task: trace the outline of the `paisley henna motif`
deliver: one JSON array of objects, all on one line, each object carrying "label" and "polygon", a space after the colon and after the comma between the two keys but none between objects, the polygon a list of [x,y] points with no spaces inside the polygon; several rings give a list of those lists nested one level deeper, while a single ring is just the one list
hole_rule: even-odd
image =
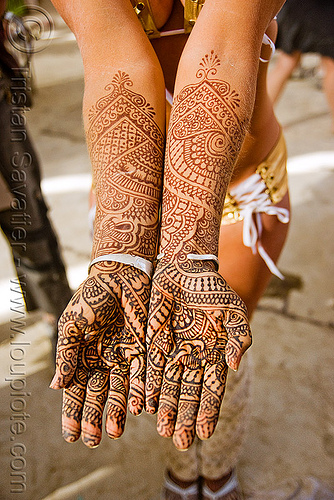
[{"label": "paisley henna motif", "polygon": [[227,82],[213,79],[220,63],[218,58],[212,53],[203,58],[197,73],[198,83],[186,86],[176,97],[172,109],[166,149],[161,238],[161,250],[169,259],[182,251],[186,243],[191,253],[217,253],[221,215],[227,187],[237,155],[241,146],[245,130],[238,117],[240,101],[236,92],[232,90]]}]

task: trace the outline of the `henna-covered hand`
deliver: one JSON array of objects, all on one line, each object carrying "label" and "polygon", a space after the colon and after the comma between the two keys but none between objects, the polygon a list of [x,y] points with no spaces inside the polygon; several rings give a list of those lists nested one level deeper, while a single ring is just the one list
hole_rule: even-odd
[{"label": "henna-covered hand", "polygon": [[142,411],[144,400],[145,366],[145,332],[150,291],[150,280],[146,274],[133,267],[118,263],[104,263],[92,267],[89,277],[85,280],[76,292],[59,320],[56,371],[51,387],[55,389],[64,388],[62,419],[63,435],[66,441],[72,442],[78,439],[81,433],[84,444],[91,447],[98,445],[101,439],[103,410],[107,401],[106,430],[110,438],[117,438],[123,433],[126,417],[127,401],[130,412],[137,415]]},{"label": "henna-covered hand", "polygon": [[181,88],[173,103],[166,145],[160,248],[161,259],[153,279],[148,326],[148,363],[146,383],[146,409],[150,412],[158,411],[158,432],[164,436],[173,436],[174,443],[178,449],[187,449],[194,440],[195,432],[202,439],[210,437],[216,425],[224,392],[228,366],[236,369],[244,352],[252,342],[245,305],[215,269],[212,261],[190,260],[188,256],[194,255],[201,260],[217,254],[221,215],[226,191],[236,158],[242,142],[245,128],[242,115],[239,111],[241,101],[239,95],[228,83],[220,79],[224,72],[219,72],[220,60],[213,50],[202,58],[196,75],[197,81]]},{"label": "henna-covered hand", "polygon": [[[66,440],[75,441],[80,435],[88,446],[96,446],[101,439],[103,410],[107,400],[106,431],[111,438],[119,437],[124,430],[127,402],[131,413],[139,414],[143,408],[145,369],[145,332],[150,289],[150,281],[147,275],[136,268],[105,262],[92,267],[90,275],[81,286],[68,305],[59,322],[59,336],[56,374],[52,384],[54,388],[64,388],[63,411],[63,433]],[[135,92],[134,85],[129,75],[119,70],[106,87],[105,92],[89,110],[87,124],[87,142],[93,167],[97,204],[94,226],[93,259],[110,254],[130,254],[151,261],[155,258],[159,221],[159,207],[161,191],[164,137],[157,123],[154,106],[148,103],[144,96]]]},{"label": "henna-covered hand", "polygon": [[236,370],[243,354],[251,343],[251,335],[244,303],[215,270],[211,262],[189,262],[182,263],[159,264],[153,279],[148,326],[147,340],[148,362],[146,380],[146,411],[153,413],[158,410],[158,433],[166,437],[173,436],[174,445],[180,449],[187,449],[192,443],[196,433],[202,439],[210,438],[215,429],[225,388],[228,366]]}]

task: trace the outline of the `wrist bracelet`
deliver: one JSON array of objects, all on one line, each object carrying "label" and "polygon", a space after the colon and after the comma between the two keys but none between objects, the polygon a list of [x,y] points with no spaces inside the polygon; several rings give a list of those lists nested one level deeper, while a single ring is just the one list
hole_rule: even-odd
[{"label": "wrist bracelet", "polygon": [[[187,258],[190,260],[203,261],[209,260],[214,261],[218,271],[219,265],[219,261],[217,256],[213,254],[187,254]],[[158,260],[164,257],[164,253],[159,253],[157,256],[157,260]]]},{"label": "wrist bracelet", "polygon": [[214,261],[215,264],[218,271],[219,265],[219,261],[217,256],[213,254],[187,254],[187,258],[191,260],[200,261],[205,261],[209,260]]},{"label": "wrist bracelet", "polygon": [[91,268],[94,264],[105,261],[112,262],[118,262],[133,266],[140,270],[144,272],[151,278],[153,273],[153,266],[151,262],[145,259],[138,256],[134,256],[129,254],[119,254],[109,254],[100,256],[96,258],[91,261],[88,268],[89,273]]}]

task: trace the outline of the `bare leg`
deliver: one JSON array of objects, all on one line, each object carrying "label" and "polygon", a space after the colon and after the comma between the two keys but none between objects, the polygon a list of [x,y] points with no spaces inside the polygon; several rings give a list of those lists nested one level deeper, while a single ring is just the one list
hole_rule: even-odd
[{"label": "bare leg", "polygon": [[[242,237],[243,222],[221,227],[219,251],[222,273],[245,302],[248,310],[249,317],[251,317],[271,277],[271,273],[264,261],[257,252],[254,256],[251,250],[243,244]],[[284,224],[278,221],[276,217],[265,215],[262,216],[263,227],[262,242],[265,249],[275,263],[277,261],[283,247],[288,231],[288,224]],[[290,208],[289,197],[287,193],[278,206],[289,209]]]},{"label": "bare leg", "polygon": [[334,133],[334,61],[332,58],[321,56],[321,62],[324,69],[323,88],[327,98],[332,118],[332,133]]},{"label": "bare leg", "polygon": [[294,70],[300,62],[301,54],[300,52],[296,51],[291,54],[287,54],[281,51],[280,51],[274,68],[270,71],[267,79],[268,83],[268,93],[273,103],[276,103],[282,92],[287,81],[291,75]]}]

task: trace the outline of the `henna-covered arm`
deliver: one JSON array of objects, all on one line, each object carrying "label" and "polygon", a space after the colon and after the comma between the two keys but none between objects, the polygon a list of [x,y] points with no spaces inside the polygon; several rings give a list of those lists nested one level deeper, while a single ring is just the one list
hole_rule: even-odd
[{"label": "henna-covered arm", "polygon": [[173,436],[174,444],[181,449],[189,447],[196,433],[202,439],[212,436],[217,421],[221,402],[223,397],[228,366],[236,370],[243,354],[250,345],[251,339],[246,308],[242,301],[218,273],[214,261],[193,260],[192,255],[217,255],[220,222],[226,190],[243,140],[254,102],[258,61],[263,33],[267,25],[280,6],[277,2],[219,1],[207,0],[186,45],[179,65],[166,147],[160,252],[161,256],[153,281],[148,330],[148,361],[146,391],[146,409],[153,413],[158,410],[158,432],[164,436]]},{"label": "henna-covered arm", "polygon": [[155,111],[143,96],[132,90],[133,83],[128,74],[120,71],[113,78],[111,84],[106,86],[107,93],[90,109],[87,140],[93,167],[97,203],[94,227],[94,239],[92,257],[98,257],[111,253],[124,253],[138,256],[152,262],[155,256],[158,230],[158,214],[162,181],[162,155],[164,147],[164,136],[155,121]]},{"label": "henna-covered arm", "polygon": [[72,298],[59,322],[58,348],[56,373],[52,383],[52,388],[64,388],[63,411],[63,433],[66,441],[75,441],[80,435],[88,446],[96,446],[101,439],[103,410],[107,401],[106,429],[110,437],[119,437],[124,429],[127,404],[132,413],[139,414],[143,406],[146,355],[145,336],[151,282],[147,274],[135,266],[104,260],[103,255],[127,254],[152,262],[156,252],[164,143],[164,82],[158,61],[128,0],[103,1],[97,6],[93,0],[55,0],[55,5],[76,35],[83,60],[85,73],[85,90],[83,106],[83,115],[97,199],[92,258],[103,258],[91,267],[89,275]]}]

